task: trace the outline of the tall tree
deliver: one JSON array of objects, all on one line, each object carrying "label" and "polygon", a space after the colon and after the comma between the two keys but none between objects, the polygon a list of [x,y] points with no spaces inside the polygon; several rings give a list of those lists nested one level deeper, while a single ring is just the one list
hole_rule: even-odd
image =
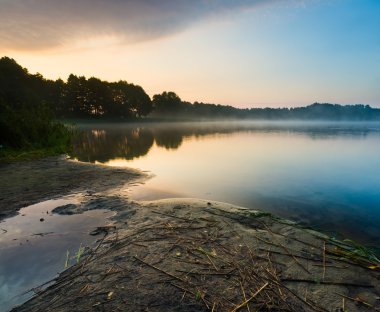
[{"label": "tall tree", "polygon": [[180,111],[182,102],[180,98],[176,93],[172,92],[166,92],[166,91],[161,94],[157,94],[153,96],[153,103],[155,112],[159,114],[176,114]]}]

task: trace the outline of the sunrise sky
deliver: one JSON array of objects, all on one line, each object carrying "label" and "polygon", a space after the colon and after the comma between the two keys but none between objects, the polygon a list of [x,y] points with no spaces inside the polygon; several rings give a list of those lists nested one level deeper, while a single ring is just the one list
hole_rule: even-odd
[{"label": "sunrise sky", "polygon": [[241,107],[262,107],[303,106],[317,101],[346,104],[362,103],[380,107],[380,0],[154,0],[0,0],[0,56],[10,56],[32,73],[40,72],[46,77],[55,79],[59,77],[66,80],[70,73],[112,81],[123,79],[142,86],[150,96],[168,90],[176,92],[183,100],[225,104]]}]

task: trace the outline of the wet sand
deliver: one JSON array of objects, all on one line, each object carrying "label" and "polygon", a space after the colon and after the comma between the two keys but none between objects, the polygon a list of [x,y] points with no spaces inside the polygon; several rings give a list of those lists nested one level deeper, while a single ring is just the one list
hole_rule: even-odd
[{"label": "wet sand", "polygon": [[[55,209],[55,213],[74,214],[93,209],[110,209],[116,212],[112,226],[94,229],[93,234],[99,237],[97,247],[87,252],[78,264],[65,271],[47,288],[39,288],[33,298],[13,311],[258,311],[356,311],[380,309],[380,283],[379,264],[374,260],[359,254],[356,246],[332,240],[323,234],[300,227],[294,223],[262,212],[218,202],[209,202],[197,199],[175,199],[146,202],[133,202],[116,189],[122,185],[143,179],[143,174],[136,171],[100,167],[67,161],[48,160],[48,171],[57,173],[57,178],[49,192],[43,189],[49,185],[48,181],[34,187],[34,183],[28,182],[30,199],[26,193],[21,197],[23,201],[37,201],[50,196],[59,196],[60,192],[91,191],[87,199],[80,204],[63,206]],[[17,182],[12,182],[7,194],[15,194],[9,199],[2,199],[1,208],[7,201],[17,207]],[[39,172],[44,166],[43,162],[38,164],[23,164],[21,168],[33,168],[33,177],[24,180],[35,181],[36,176],[47,174]],[[8,178],[2,170],[2,178],[11,180],[13,170],[8,168]],[[25,173],[17,172],[16,177],[29,176]],[[21,171],[20,165],[10,165]],[[73,170],[64,170],[65,165]],[[14,213],[19,208],[14,208],[10,213]]]},{"label": "wet sand", "polygon": [[78,192],[86,192],[89,194],[97,193],[124,186],[124,184],[142,181],[146,175],[139,171],[131,169],[127,170],[73,161],[62,157],[51,157],[35,161],[28,161],[9,164],[0,164],[0,220],[15,215],[19,209],[45,200],[51,199]]}]

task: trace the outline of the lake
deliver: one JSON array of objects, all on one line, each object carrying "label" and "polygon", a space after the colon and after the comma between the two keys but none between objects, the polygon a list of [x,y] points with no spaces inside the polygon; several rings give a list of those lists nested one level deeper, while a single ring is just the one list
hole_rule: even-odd
[{"label": "lake", "polygon": [[149,172],[153,176],[143,185],[132,188],[130,195],[134,200],[147,200],[174,197],[194,197],[227,202],[255,209],[260,209],[320,230],[339,238],[350,238],[368,245],[379,246],[380,238],[380,134],[380,123],[278,122],[231,122],[115,124],[87,124],[79,126],[80,135],[76,141],[72,157],[85,162],[100,163],[111,166],[133,167]]}]

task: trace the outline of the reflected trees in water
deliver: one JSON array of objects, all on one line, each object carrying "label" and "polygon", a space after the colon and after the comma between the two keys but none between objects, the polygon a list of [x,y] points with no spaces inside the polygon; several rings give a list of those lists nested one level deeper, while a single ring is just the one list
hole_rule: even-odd
[{"label": "reflected trees in water", "polygon": [[167,149],[178,149],[181,145],[183,141],[183,139],[184,133],[183,133],[177,129],[159,129],[154,132],[155,143],[156,141],[157,146],[166,148]]},{"label": "reflected trees in water", "polygon": [[80,130],[74,141],[73,150],[71,156],[81,161],[92,162],[100,162],[104,163],[117,158],[131,160],[146,155],[154,144],[159,147],[169,150],[174,150],[179,148],[183,143],[185,137],[193,137],[197,139],[208,136],[215,135],[226,135],[240,132],[271,133],[294,133],[310,137],[313,139],[326,139],[333,138],[337,136],[358,137],[364,137],[373,131],[377,131],[373,127],[362,125],[353,126],[348,124],[333,125],[319,124],[272,123],[268,124],[252,123],[190,123],[186,124],[170,123],[159,124],[128,126],[105,125],[104,127],[98,125],[93,128],[89,128]]},{"label": "reflected trees in water", "polygon": [[81,131],[75,139],[74,144],[73,152],[72,156],[81,161],[93,162],[97,161],[103,163],[115,158],[123,158],[128,160],[136,158],[147,154],[154,142],[154,137],[151,130],[140,128],[135,128],[131,129],[126,129],[122,132],[116,131],[95,130],[89,131]]}]

